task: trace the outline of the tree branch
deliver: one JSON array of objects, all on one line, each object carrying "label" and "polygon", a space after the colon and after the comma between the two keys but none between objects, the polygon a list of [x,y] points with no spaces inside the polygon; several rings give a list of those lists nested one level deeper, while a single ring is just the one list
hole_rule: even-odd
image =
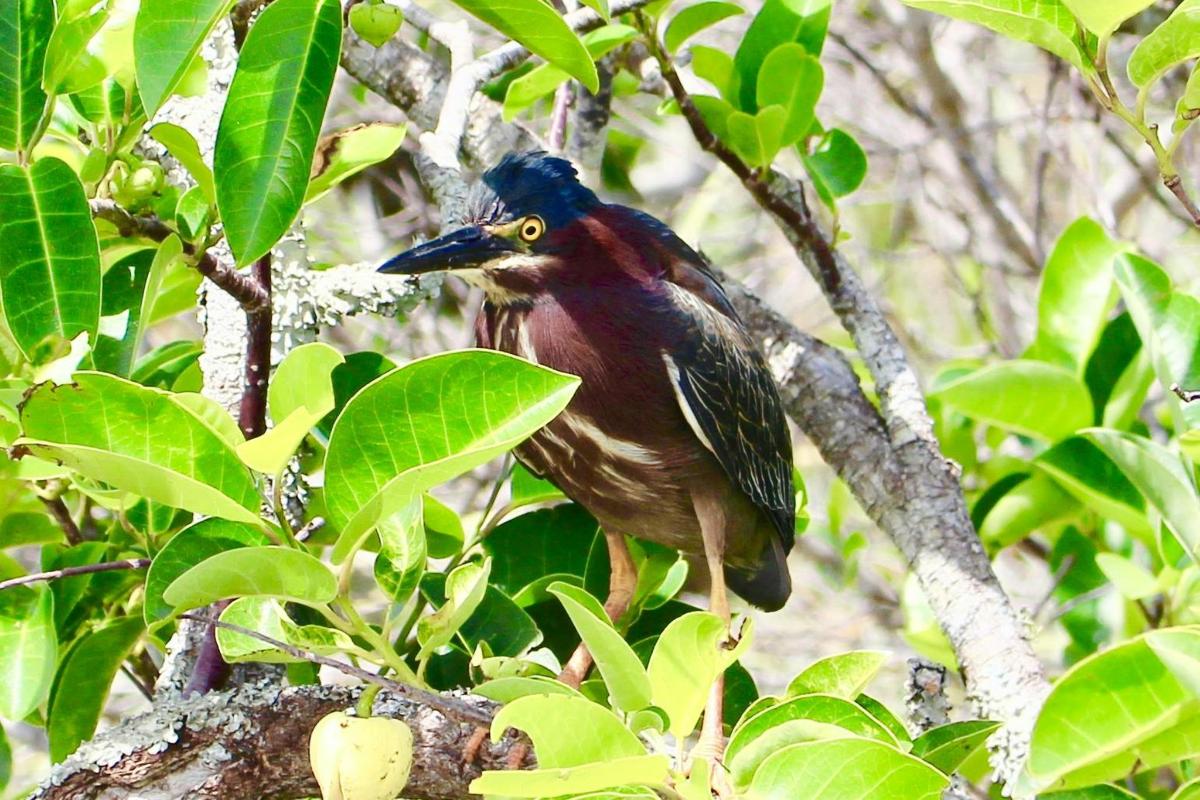
[{"label": "tree branch", "polygon": [[[256,798],[298,798],[320,796],[309,762],[308,738],[314,725],[325,715],[353,707],[362,689],[339,686],[306,685],[281,689],[276,686],[248,684],[231,690],[159,702],[152,711],[129,719],[90,742],[52,770],[50,776],[32,797],[47,800],[82,800],[86,798],[136,797],[145,800]],[[403,796],[412,800],[460,800],[468,795],[468,784],[485,769],[503,769],[516,737],[479,743],[472,759],[465,758],[477,725],[450,718],[431,707],[385,690],[375,700],[373,714],[403,720],[414,734],[414,764]],[[456,700],[475,709],[480,718],[490,718],[496,706],[481,698],[461,697]]]},{"label": "tree branch", "polygon": [[45,506],[48,512],[62,530],[69,545],[75,545],[84,541],[83,535],[61,497],[57,496],[47,496],[39,495],[39,499]]},{"label": "tree branch", "polygon": [[30,574],[0,581],[0,591],[13,587],[41,581],[49,581],[71,576],[126,569],[144,569],[149,567],[151,559],[141,558],[83,565]]},{"label": "tree branch", "polygon": [[265,302],[251,310],[247,309],[247,326],[248,330],[244,382],[244,386],[239,409],[239,427],[247,439],[256,438],[266,432],[267,410],[267,390],[271,364],[272,322],[271,289],[271,255],[269,252],[254,262],[250,278],[258,289],[265,297]]}]

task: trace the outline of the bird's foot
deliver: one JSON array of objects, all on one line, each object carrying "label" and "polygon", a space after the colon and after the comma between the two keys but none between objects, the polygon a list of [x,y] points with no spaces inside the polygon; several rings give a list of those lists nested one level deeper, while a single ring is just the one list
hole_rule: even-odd
[{"label": "bird's foot", "polygon": [[691,752],[688,772],[690,784],[694,787],[699,783],[704,788],[696,794],[703,794],[704,790],[714,798],[734,798],[734,791],[728,773],[721,763],[719,750],[723,749],[721,742],[714,747],[701,741]]}]

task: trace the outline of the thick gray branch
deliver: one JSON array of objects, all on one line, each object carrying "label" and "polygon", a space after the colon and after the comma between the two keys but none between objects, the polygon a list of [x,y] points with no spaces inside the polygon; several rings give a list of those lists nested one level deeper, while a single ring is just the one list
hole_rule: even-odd
[{"label": "thick gray branch", "polygon": [[[137,797],[141,800],[173,800],[177,798],[299,798],[320,795],[309,765],[308,737],[313,727],[325,714],[353,707],[360,690],[354,687],[309,685],[282,689],[268,683],[159,703],[153,710],[126,722],[83,746],[63,763],[54,767],[46,783],[32,796],[44,800],[81,800]],[[374,714],[402,719],[414,733],[414,761],[405,797],[415,800],[450,800],[467,796],[467,785],[485,769],[504,769],[511,738],[494,745],[485,739],[470,758],[476,726],[447,718],[443,714],[384,691],[375,699]],[[492,707],[488,700],[460,697],[489,713]]]}]

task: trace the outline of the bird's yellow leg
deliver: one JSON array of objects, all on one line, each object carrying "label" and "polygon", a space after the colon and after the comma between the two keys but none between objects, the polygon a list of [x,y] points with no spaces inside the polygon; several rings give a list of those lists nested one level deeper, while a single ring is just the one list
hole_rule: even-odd
[{"label": "bird's yellow leg", "polygon": [[[726,518],[724,506],[720,499],[699,493],[693,495],[693,503],[701,529],[707,566],[710,576],[710,610],[723,621],[725,628],[724,646],[728,644],[731,617],[723,566],[726,541]],[[704,714],[700,738],[692,753],[692,759],[706,759],[710,767],[710,780],[713,790],[721,797],[731,796],[731,789],[720,765],[725,746],[723,718],[724,678],[722,674],[717,676],[711,688]]]},{"label": "bird's yellow leg", "polygon": [[[637,586],[637,571],[623,534],[605,530],[605,535],[610,563],[609,593],[604,605],[605,612],[615,624],[628,609]],[[559,680],[575,688],[579,687],[592,663],[592,657],[584,644],[580,643],[558,676]]]}]

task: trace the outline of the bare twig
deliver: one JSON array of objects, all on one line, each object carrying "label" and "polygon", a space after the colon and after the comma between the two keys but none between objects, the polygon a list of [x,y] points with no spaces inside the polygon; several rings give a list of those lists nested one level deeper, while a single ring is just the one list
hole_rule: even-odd
[{"label": "bare twig", "polygon": [[385,678],[380,675],[337,660],[306,651],[253,630],[242,626],[199,614],[181,614],[182,618],[195,620],[216,628],[224,628],[263,642],[294,657],[338,670],[346,674],[375,685],[440,712],[451,718],[478,724],[490,725],[491,715],[482,713],[473,705],[457,699],[430,692]]},{"label": "bare twig", "polygon": [[67,542],[71,545],[76,545],[84,541],[83,537],[79,528],[61,497],[57,496],[45,496],[39,495],[39,498],[46,507],[51,516],[63,531]]},{"label": "bare twig", "polygon": [[573,82],[568,80],[559,85],[555,93],[547,139],[547,145],[551,153],[561,154],[565,148],[568,117],[574,98]]},{"label": "bare twig", "polygon": [[1191,403],[1200,400],[1200,390],[1188,390],[1184,389],[1177,384],[1173,384],[1170,388],[1173,393],[1181,400],[1186,403]]},{"label": "bare twig", "polygon": [[0,582],[0,591],[16,586],[43,581],[49,581],[72,576],[117,570],[134,569],[144,569],[149,567],[150,559],[138,558],[69,567],[26,575],[6,580]]},{"label": "bare twig", "polygon": [[267,253],[253,263],[251,277],[266,297],[266,302],[247,312],[247,326],[248,330],[244,385],[239,411],[239,427],[248,440],[261,435],[266,431],[267,391],[270,368],[272,323],[271,292],[271,254]]}]

